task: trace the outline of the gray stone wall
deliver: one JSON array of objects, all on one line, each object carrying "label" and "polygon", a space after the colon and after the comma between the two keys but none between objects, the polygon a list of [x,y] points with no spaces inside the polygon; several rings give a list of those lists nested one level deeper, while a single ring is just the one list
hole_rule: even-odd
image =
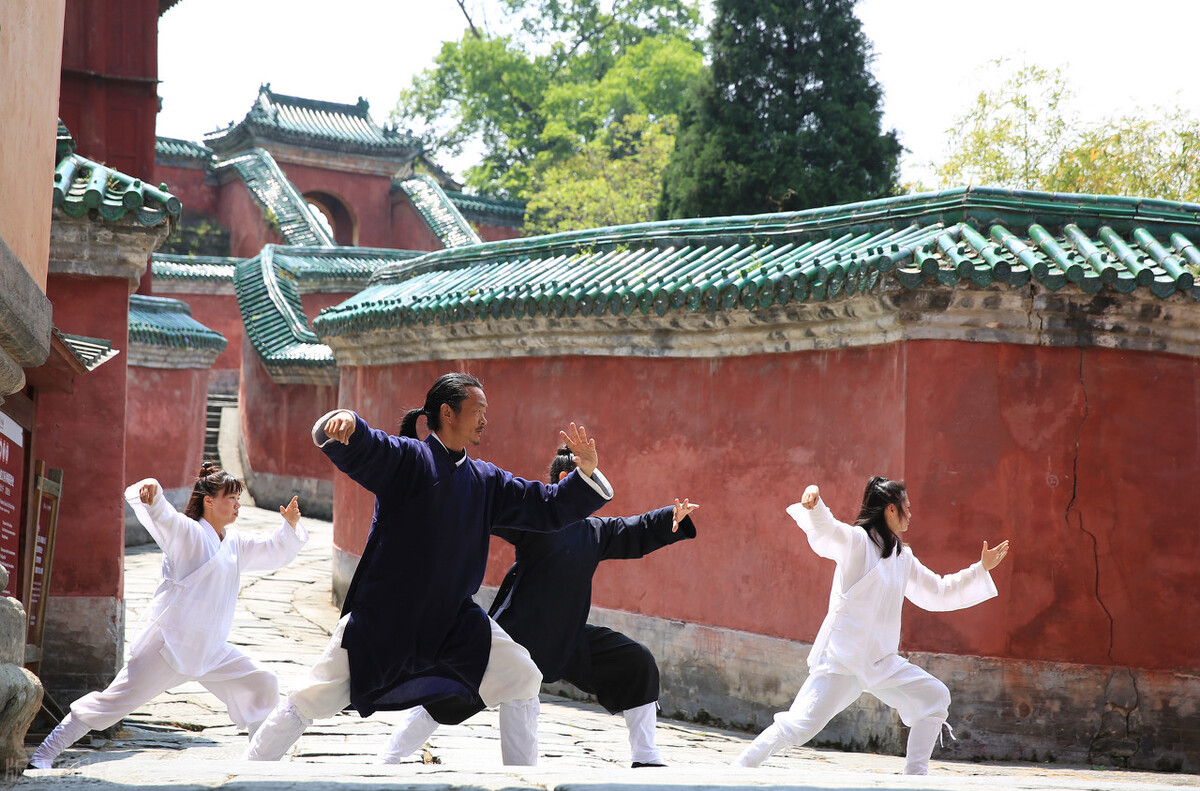
[{"label": "gray stone wall", "polygon": [[105,688],[113,679],[123,663],[125,620],[124,600],[108,597],[50,596],[46,606],[43,654],[40,675],[47,692],[61,705],[65,706],[85,693]]}]

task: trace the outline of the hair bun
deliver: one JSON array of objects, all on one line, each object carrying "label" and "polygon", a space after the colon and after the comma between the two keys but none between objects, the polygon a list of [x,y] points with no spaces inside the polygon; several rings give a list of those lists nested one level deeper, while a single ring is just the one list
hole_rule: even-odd
[{"label": "hair bun", "polygon": [[568,445],[564,444],[557,449],[556,455],[559,456],[572,457],[573,453]]},{"label": "hair bun", "polygon": [[217,463],[210,461],[206,461],[202,463],[198,477],[202,478],[217,472],[222,468]]}]

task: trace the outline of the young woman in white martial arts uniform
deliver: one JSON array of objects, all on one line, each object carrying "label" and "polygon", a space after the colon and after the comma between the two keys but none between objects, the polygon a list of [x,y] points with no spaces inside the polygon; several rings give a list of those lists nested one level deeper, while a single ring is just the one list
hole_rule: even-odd
[{"label": "young woman in white martial arts uniform", "polygon": [[775,721],[734,761],[736,766],[756,767],[780,748],[805,744],[865,690],[897,710],[903,722],[910,727],[904,774],[927,774],[930,755],[948,715],[949,691],[942,682],[898,655],[903,598],[929,611],[947,611],[969,607],[998,595],[989,572],[1007,555],[1008,540],[989,550],[985,540],[979,562],[956,574],[942,578],[925,568],[898,536],[908,530],[911,511],[904,483],[873,476],[867,484],[860,513],[854,525],[838,522],[820,499],[818,486],[808,486],[800,501],[786,510],[805,532],[817,555],[837,562],[828,612],[809,655],[810,673],[789,711],[776,714]]},{"label": "young woman in white martial arts uniform", "polygon": [[30,761],[32,768],[47,769],[61,752],[91,730],[106,729],[158,695],[189,680],[197,680],[224,703],[234,723],[252,734],[280,700],[277,677],[226,641],[232,624],[242,572],[271,570],[290,563],[308,538],[295,497],[280,511],[284,521],[270,538],[250,537],[226,529],[237,519],[242,483],[214,465],[205,462],[183,515],[167,502],[156,479],[143,480],[127,488],[124,497],[163,552],[162,579],[145,617],[148,623],[133,642],[129,660],[106,690],[87,694],[73,703],[69,714],[42,743]]}]

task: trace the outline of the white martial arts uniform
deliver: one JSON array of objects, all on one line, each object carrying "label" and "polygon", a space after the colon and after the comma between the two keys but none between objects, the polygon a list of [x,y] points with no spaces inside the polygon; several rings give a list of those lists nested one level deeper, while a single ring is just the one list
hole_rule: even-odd
[{"label": "white martial arts uniform", "polygon": [[926,569],[906,546],[886,559],[863,528],[838,522],[821,500],[811,511],[796,503],[786,510],[807,535],[814,553],[837,562],[828,612],[808,658],[810,673],[789,711],[777,714],[773,723],[738,758],[737,765],[756,766],[783,746],[804,744],[866,690],[897,710],[903,722],[910,727],[906,774],[927,774],[929,756],[948,715],[949,691],[943,683],[897,654],[901,628],[901,614],[904,597],[927,611],[949,611],[972,606],[998,595],[992,578],[979,562],[956,574],[942,577]]},{"label": "white martial arts uniform", "polygon": [[[166,500],[156,479],[147,479],[128,487],[124,497],[163,552],[162,580],[144,617],[145,624],[131,646],[129,660],[106,690],[87,694],[71,704],[71,713],[39,749],[33,762],[46,769],[55,756],[88,731],[107,728],[161,693],[190,680],[197,680],[225,704],[232,722],[253,732],[279,702],[278,679],[227,641],[234,617],[241,572],[273,570],[292,561],[309,536],[301,522],[294,531],[285,521],[269,539],[244,536],[229,528],[223,541],[206,519],[198,522],[176,511]],[[140,501],[140,487],[148,482],[158,487],[155,499],[148,507]]]}]

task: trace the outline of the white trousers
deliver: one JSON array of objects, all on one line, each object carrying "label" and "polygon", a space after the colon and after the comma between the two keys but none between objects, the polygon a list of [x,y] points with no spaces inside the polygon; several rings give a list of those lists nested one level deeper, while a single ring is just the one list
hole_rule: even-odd
[{"label": "white trousers", "polygon": [[[438,729],[439,725],[423,707],[419,706],[409,710],[405,718],[391,736],[379,756],[382,763],[398,763],[419,749]],[[624,716],[628,728],[632,762],[660,765],[662,759],[655,742],[657,703],[653,702],[625,711]],[[514,743],[511,734],[526,731],[516,723],[506,723],[507,717],[515,719],[522,716],[519,708],[525,701],[500,704],[502,757],[507,765],[510,757],[515,758],[520,746]],[[515,752],[511,755],[506,754],[511,749]]]},{"label": "white trousers", "polygon": [[[287,700],[274,711],[252,739],[248,760],[279,760],[313,720],[333,716],[350,704],[350,674],[348,654],[341,644],[349,615],[339,621],[321,656],[311,670],[307,684],[289,694]],[[536,762],[537,744],[537,698],[542,676],[525,648],[513,641],[496,622],[490,619],[491,641],[488,663],[480,684],[480,696],[489,707],[516,701],[523,703],[509,717],[501,716],[502,755],[518,760],[533,762],[513,765],[531,765]],[[426,736],[408,751],[410,753],[424,743]]]},{"label": "white trousers", "polygon": [[114,724],[163,692],[192,680],[198,681],[225,704],[231,719],[238,727],[254,730],[279,702],[279,686],[275,674],[261,667],[250,657],[234,646],[226,644],[224,653],[215,666],[203,676],[195,677],[176,672],[161,655],[162,636],[154,636],[132,655],[106,690],[87,694],[75,701],[70,708],[75,718],[94,730],[102,730]]},{"label": "white trousers", "polygon": [[906,662],[897,672],[879,684],[865,689],[856,677],[817,669],[809,675],[789,710],[775,715],[775,722],[760,734],[734,763],[739,766],[757,766],[782,747],[803,745],[816,735],[833,717],[851,704],[866,690],[897,710],[903,722],[910,727],[905,774],[928,774],[928,762],[942,725],[947,718],[950,699],[948,688],[940,681],[915,665]]},{"label": "white trousers", "polygon": [[49,768],[55,758],[90,730],[102,730],[113,725],[160,694],[187,681],[197,680],[224,703],[233,722],[253,733],[279,703],[279,688],[275,674],[262,668],[252,659],[234,646],[226,644],[224,654],[216,666],[203,676],[195,677],[179,673],[172,668],[161,655],[163,640],[160,634],[152,637],[136,651],[105,690],[84,695],[72,704],[70,713],[39,746],[31,762],[37,768]]},{"label": "white trousers", "polygon": [[655,734],[658,702],[652,702],[624,711],[624,716],[628,730],[631,753],[631,760],[635,763],[662,764],[662,757],[656,746]]}]

